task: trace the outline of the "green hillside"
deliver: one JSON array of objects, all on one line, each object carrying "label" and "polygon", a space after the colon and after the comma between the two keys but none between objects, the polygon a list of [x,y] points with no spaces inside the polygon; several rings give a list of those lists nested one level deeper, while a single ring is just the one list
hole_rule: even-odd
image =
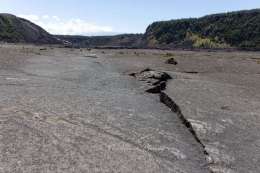
[{"label": "green hillside", "polygon": [[195,18],[185,19],[166,21],[156,22],[152,24],[148,27],[144,37],[146,41],[147,46],[152,47],[184,47],[207,48],[231,48],[229,47],[245,48],[260,49],[260,9],[256,9],[254,10],[242,11],[218,14],[210,15],[200,18]]},{"label": "green hillside", "polygon": [[51,35],[38,26],[24,19],[8,14],[0,14],[0,41],[11,42],[38,43],[44,43],[48,44],[59,43],[64,43],[65,40],[80,47],[114,47],[145,48],[214,48],[238,48],[254,50],[260,50],[260,9],[256,9],[250,10],[218,14],[210,15],[199,18],[182,19],[156,22],[150,25],[144,34],[127,34],[112,36],[98,36],[94,37],[78,36],[55,36]]},{"label": "green hillside", "polygon": [[11,42],[35,43],[45,43],[47,44],[60,43],[56,38],[48,33],[40,27],[34,24],[29,21],[15,16],[10,14],[0,14],[0,41]]}]

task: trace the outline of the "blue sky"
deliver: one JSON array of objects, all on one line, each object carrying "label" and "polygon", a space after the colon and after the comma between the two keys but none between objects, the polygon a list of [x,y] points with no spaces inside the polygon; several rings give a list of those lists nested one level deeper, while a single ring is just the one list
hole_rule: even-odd
[{"label": "blue sky", "polygon": [[38,24],[50,32],[56,34],[98,35],[105,35],[113,33],[143,33],[148,25],[154,21],[193,17],[199,17],[208,14],[231,11],[246,9],[260,8],[260,0],[0,0],[0,13],[11,13],[28,19]]}]

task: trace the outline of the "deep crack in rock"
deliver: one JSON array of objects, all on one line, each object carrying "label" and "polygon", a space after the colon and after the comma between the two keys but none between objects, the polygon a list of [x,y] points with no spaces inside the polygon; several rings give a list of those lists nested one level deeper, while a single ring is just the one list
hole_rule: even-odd
[{"label": "deep crack in rock", "polygon": [[198,143],[202,146],[204,150],[204,154],[208,156],[210,154],[206,151],[205,146],[201,141],[196,133],[197,132],[193,129],[192,125],[185,117],[182,113],[180,108],[166,93],[162,92],[160,94],[160,101],[166,105],[166,106],[170,108],[172,112],[176,113],[178,117],[185,126],[190,132]]},{"label": "deep crack in rock", "polygon": [[[160,102],[161,102],[165,105],[171,109],[171,111],[175,113],[181,121],[183,125],[187,128],[192,135],[196,141],[202,147],[204,155],[206,156],[206,160],[208,163],[208,165],[211,164],[212,160],[205,146],[202,142],[198,136],[191,123],[188,119],[186,119],[181,110],[179,106],[164,92],[162,92],[166,89],[168,80],[172,79],[172,77],[168,74],[164,72],[155,71],[148,68],[138,73],[133,73],[129,74],[129,75],[134,77],[141,81],[145,81],[148,83],[152,83],[150,79],[153,79],[153,85],[155,86],[145,91],[154,94],[159,94],[160,98]],[[212,173],[214,172],[209,168]]]},{"label": "deep crack in rock", "polygon": [[147,90],[146,91],[146,92],[154,94],[157,94],[162,93],[160,92],[166,89],[166,83],[167,82],[164,81],[160,82],[161,83],[154,85],[156,86]]}]

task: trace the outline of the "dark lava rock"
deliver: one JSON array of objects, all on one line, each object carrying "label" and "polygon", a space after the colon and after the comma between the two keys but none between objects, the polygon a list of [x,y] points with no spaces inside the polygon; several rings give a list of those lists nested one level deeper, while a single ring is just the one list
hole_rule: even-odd
[{"label": "dark lava rock", "polygon": [[163,72],[152,70],[148,68],[138,73],[132,73],[128,75],[132,76],[141,81],[144,81],[149,84],[153,85],[153,87],[147,90],[145,91],[149,93],[157,94],[166,89],[166,82],[173,78],[170,75],[165,72]]},{"label": "dark lava rock", "polygon": [[136,77],[140,79],[155,79],[159,81],[166,81],[170,79],[172,79],[172,77],[168,74],[164,72],[157,71],[149,69],[146,69],[142,71],[138,74],[136,74]]},{"label": "dark lava rock", "polygon": [[166,82],[164,81],[158,84],[154,87],[147,90],[145,91],[149,93],[155,94],[162,93],[160,92],[166,89]]},{"label": "dark lava rock", "polygon": [[173,58],[168,59],[165,63],[167,64],[171,64],[176,65],[179,63]]}]

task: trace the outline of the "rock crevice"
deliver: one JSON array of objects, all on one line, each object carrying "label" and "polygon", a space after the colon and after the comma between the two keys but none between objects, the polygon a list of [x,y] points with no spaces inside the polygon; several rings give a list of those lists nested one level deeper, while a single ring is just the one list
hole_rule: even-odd
[{"label": "rock crevice", "polygon": [[[141,81],[145,81],[148,84],[152,84],[150,89],[147,89],[146,92],[154,94],[159,94],[160,100],[160,102],[167,106],[173,112],[177,115],[181,122],[188,130],[192,135],[196,141],[201,146],[207,162],[209,165],[213,162],[207,150],[206,151],[206,147],[200,139],[193,127],[191,123],[183,114],[180,107],[178,105],[171,97],[167,95],[164,91],[167,87],[167,81],[173,79],[170,75],[165,72],[156,71],[148,68],[138,73],[133,73],[128,75],[132,76]],[[209,171],[213,173],[212,169]]]}]

